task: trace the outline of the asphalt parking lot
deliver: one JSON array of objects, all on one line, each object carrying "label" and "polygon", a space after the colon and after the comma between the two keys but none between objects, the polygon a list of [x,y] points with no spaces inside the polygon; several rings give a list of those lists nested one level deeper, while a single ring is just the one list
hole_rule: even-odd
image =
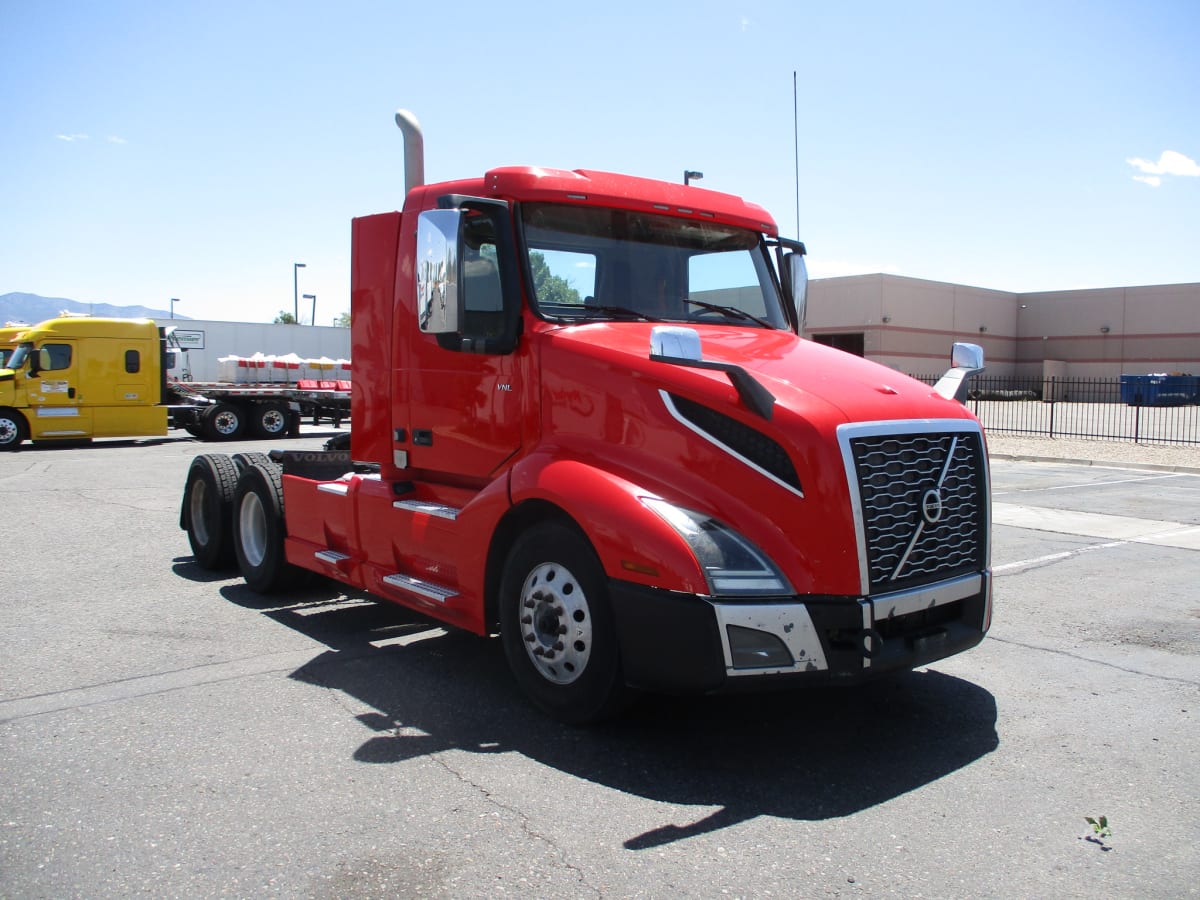
[{"label": "asphalt parking lot", "polygon": [[[3,512],[0,683],[0,896],[11,897],[801,897],[1179,897],[1200,895],[1200,769],[1194,764],[1200,736],[1200,475],[1002,459],[993,461],[995,621],[985,643],[960,657],[863,689],[732,698],[646,699],[620,721],[592,731],[557,726],[528,707],[509,679],[499,643],[444,631],[410,614],[322,584],[266,603],[232,577],[215,577],[195,566],[177,515],[187,465],[195,453],[267,448],[260,444],[214,446],[172,437],[0,454],[0,508]],[[306,427],[307,436],[274,445],[314,447],[328,432]],[[1084,818],[1104,815],[1112,834],[1097,838]]]}]

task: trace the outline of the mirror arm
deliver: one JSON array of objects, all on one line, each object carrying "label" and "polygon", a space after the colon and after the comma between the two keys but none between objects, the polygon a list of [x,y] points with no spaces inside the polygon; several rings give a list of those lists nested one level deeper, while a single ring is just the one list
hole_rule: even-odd
[{"label": "mirror arm", "polygon": [[985,371],[983,349],[976,344],[954,343],[952,357],[952,368],[945,373],[934,386],[934,392],[947,399],[953,399],[965,404],[969,397],[969,384],[972,377]]}]

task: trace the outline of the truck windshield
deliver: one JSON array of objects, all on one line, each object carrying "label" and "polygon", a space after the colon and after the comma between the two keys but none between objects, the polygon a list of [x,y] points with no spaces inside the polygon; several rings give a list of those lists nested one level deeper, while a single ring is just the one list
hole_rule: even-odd
[{"label": "truck windshield", "polygon": [[22,367],[32,348],[32,344],[19,344],[15,349],[12,350],[8,358],[4,363],[4,367],[15,370]]},{"label": "truck windshield", "polygon": [[658,214],[604,208],[538,203],[523,204],[521,214],[534,291],[533,304],[536,314],[554,321],[629,319],[680,322],[716,322],[771,328],[787,327],[767,252],[758,232],[718,223]]}]

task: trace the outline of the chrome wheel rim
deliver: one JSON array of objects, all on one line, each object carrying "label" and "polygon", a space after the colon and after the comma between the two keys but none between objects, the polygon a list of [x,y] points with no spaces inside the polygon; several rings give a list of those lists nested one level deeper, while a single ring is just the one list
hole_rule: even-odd
[{"label": "chrome wheel rim", "polygon": [[529,658],[540,675],[549,682],[561,685],[571,684],[581,676],[587,666],[592,646],[592,622],[585,592],[571,572],[563,566],[555,563],[544,563],[533,568],[522,586],[519,624],[522,641]]},{"label": "chrome wheel rim", "polygon": [[208,486],[202,479],[198,479],[194,482],[191,492],[189,503],[189,515],[192,533],[199,544],[206,547],[211,539],[207,516],[208,499]]},{"label": "chrome wheel rim", "polygon": [[268,544],[267,521],[265,509],[259,496],[252,491],[244,496],[239,510],[240,544],[244,558],[251,567],[257,568],[262,565],[267,553]]}]

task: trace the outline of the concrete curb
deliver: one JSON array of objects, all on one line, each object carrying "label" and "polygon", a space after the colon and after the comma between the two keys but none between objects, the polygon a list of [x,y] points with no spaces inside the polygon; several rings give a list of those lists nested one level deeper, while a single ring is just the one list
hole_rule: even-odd
[{"label": "concrete curb", "polygon": [[1074,465],[1155,471],[1178,474],[1187,474],[1200,475],[1200,467],[1185,466],[1088,459],[1001,452],[997,453],[989,452],[989,459],[1004,459],[1013,461],[1059,463]]}]

